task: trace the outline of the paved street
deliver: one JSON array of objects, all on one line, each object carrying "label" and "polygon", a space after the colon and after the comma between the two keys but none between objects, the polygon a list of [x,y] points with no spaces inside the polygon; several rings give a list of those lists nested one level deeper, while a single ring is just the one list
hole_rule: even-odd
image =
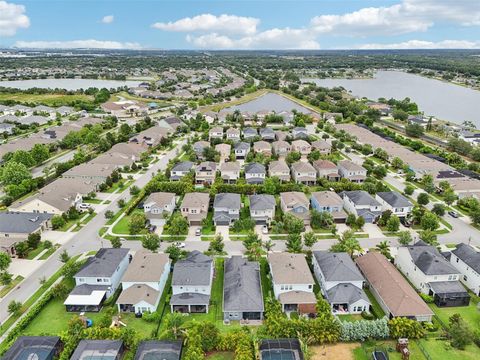
[{"label": "paved street", "polygon": [[[13,290],[0,301],[0,323],[3,323],[8,317],[8,303],[13,300],[23,302],[29,298],[40,286],[40,278],[49,278],[60,268],[62,264],[57,257],[65,248],[71,256],[98,249],[103,246],[110,246],[109,240],[100,239],[98,232],[105,224],[106,220],[104,216],[105,211],[109,210],[118,211],[117,201],[114,201],[105,208],[70,239],[66,241],[64,245],[59,248],[55,254],[51,256],[38,267],[34,273],[23,281],[17,288]],[[180,140],[174,148],[161,157],[159,161],[152,166],[149,170],[133,183],[140,188],[144,187],[157,171],[165,169],[169,160],[175,157],[177,153],[186,142],[186,140]],[[129,191],[125,190],[117,199],[125,199],[127,202],[131,197]],[[131,242],[136,243],[138,247],[140,242]],[[127,244],[123,247],[130,247]],[[207,248],[209,243],[206,243]]]}]

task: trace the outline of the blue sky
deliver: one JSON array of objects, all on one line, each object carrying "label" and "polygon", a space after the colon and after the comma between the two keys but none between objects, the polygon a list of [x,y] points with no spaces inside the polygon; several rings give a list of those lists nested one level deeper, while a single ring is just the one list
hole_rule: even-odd
[{"label": "blue sky", "polygon": [[113,48],[200,49],[318,49],[427,48],[480,48],[480,0],[394,0],[390,1],[330,0],[264,0],[260,1],[242,0],[212,0],[208,1],[180,0],[173,1],[153,0],[0,0],[0,46],[7,47],[56,48]]}]

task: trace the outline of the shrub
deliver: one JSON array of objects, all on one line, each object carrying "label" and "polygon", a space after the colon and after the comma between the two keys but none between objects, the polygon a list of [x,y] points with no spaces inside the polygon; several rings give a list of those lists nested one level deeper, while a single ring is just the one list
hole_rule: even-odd
[{"label": "shrub", "polygon": [[363,319],[368,320],[373,320],[375,318],[374,314],[371,313],[366,311],[362,311],[361,315]]},{"label": "shrub", "polygon": [[433,303],[434,300],[432,296],[428,295],[429,294],[420,293],[421,298],[427,303]]},{"label": "shrub", "polygon": [[368,339],[384,339],[389,337],[389,331],[388,320],[385,316],[384,318],[375,320],[361,320],[353,322],[346,322],[348,321],[341,322],[341,333],[340,340],[345,341],[364,341]]}]

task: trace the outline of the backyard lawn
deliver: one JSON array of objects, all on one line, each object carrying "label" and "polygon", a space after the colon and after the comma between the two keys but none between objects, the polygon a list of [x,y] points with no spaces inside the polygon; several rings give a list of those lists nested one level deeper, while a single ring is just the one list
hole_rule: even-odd
[{"label": "backyard lawn", "polygon": [[452,348],[447,341],[442,340],[430,339],[423,339],[419,340],[425,351],[430,355],[431,359],[437,359],[460,360],[471,360],[479,358],[479,348],[474,344],[467,346],[465,350],[460,350]]},{"label": "backyard lawn", "polygon": [[373,314],[378,318],[383,318],[381,317],[385,316],[385,313],[378,303],[373,295],[368,288],[365,288],[364,290],[370,301],[370,302],[372,305]]},{"label": "backyard lawn", "polygon": [[232,352],[215,352],[208,354],[206,357],[206,359],[213,360],[233,360],[234,358],[234,353]]},{"label": "backyard lawn", "polygon": [[[353,350],[353,355],[355,360],[368,360],[372,359],[372,352],[376,349],[380,349],[387,352],[390,360],[401,360],[402,358],[400,353],[395,350],[396,342],[394,341],[387,340],[385,341],[379,341],[375,342],[369,341],[365,342],[362,347],[359,347]],[[409,347],[410,353],[410,359],[415,360],[427,360],[416,342],[410,341]],[[444,359],[440,358],[432,357],[432,359]]]},{"label": "backyard lawn", "polygon": [[479,303],[479,298],[474,295],[470,293],[471,297],[469,306],[455,307],[443,307],[439,308],[434,304],[428,304],[441,321],[447,326],[449,322],[449,318],[456,313],[460,314],[467,324],[468,323],[472,330],[476,331],[480,330],[480,312],[477,307],[478,301]]}]

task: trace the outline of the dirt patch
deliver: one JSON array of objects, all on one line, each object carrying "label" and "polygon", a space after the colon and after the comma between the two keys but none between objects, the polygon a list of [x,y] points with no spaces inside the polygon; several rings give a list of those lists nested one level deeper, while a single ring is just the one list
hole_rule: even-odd
[{"label": "dirt patch", "polygon": [[339,343],[334,345],[316,346],[309,347],[313,354],[311,360],[354,360],[354,357],[352,351],[361,345],[358,343]]}]

